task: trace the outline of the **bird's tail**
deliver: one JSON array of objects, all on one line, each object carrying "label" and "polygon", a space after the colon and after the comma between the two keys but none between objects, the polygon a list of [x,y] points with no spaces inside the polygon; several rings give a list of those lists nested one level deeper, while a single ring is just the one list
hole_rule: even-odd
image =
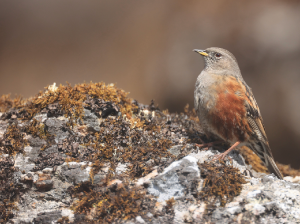
[{"label": "bird's tail", "polygon": [[270,173],[274,173],[279,179],[283,179],[283,177],[274,160],[272,155],[271,150],[268,143],[266,142],[260,141],[258,144],[252,145],[250,147],[260,158],[264,164],[268,169]]},{"label": "bird's tail", "polygon": [[265,164],[267,167],[270,173],[274,173],[279,179],[283,179],[283,177],[274,160],[273,157],[270,156],[266,154],[265,157]]}]

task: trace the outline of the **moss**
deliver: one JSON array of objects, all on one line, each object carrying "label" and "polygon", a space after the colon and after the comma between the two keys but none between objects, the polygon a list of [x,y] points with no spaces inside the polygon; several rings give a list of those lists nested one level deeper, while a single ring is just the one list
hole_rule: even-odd
[{"label": "moss", "polygon": [[151,197],[146,195],[146,192],[143,188],[139,187],[132,186],[128,183],[123,183],[120,185],[115,184],[108,187],[106,184],[101,185],[96,188],[91,185],[81,184],[76,187],[73,191],[73,195],[79,199],[77,203],[74,203],[73,208],[76,213],[83,214],[88,214],[89,220],[97,221],[97,223],[104,223],[119,222],[122,220],[129,220],[136,217],[138,215],[145,216],[147,212],[154,212],[155,201]]},{"label": "moss", "polygon": [[[73,162],[80,162],[80,160],[75,158],[69,157],[67,157],[65,161],[66,163]],[[84,169],[84,167],[81,168]],[[68,156],[68,153],[67,154]]]},{"label": "moss", "polygon": [[28,142],[24,139],[24,135],[19,129],[16,123],[11,123],[7,128],[6,132],[4,133],[2,141],[0,143],[0,153],[3,154],[1,153],[12,155],[14,155],[18,153],[23,153],[24,151],[24,147],[27,143]]},{"label": "moss", "polygon": [[13,218],[13,214],[12,210],[16,210],[17,208],[17,206],[13,203],[9,202],[9,199],[4,199],[4,200],[0,202],[0,214],[1,212],[0,219],[0,223],[5,223],[11,218]]},{"label": "moss", "polygon": [[197,163],[201,171],[201,176],[204,180],[201,192],[198,193],[199,199],[206,201],[210,206],[214,206],[218,201],[223,207],[228,202],[232,201],[235,196],[239,195],[242,189],[242,184],[246,183],[243,176],[238,169],[231,166],[227,166],[224,161],[213,163]]},{"label": "moss", "polygon": [[23,106],[26,102],[26,100],[23,100],[21,96],[17,96],[16,98],[12,99],[10,98],[10,94],[6,95],[2,95],[0,98],[0,112],[5,112],[12,108],[19,108]]},{"label": "moss", "polygon": [[[257,155],[250,149],[246,147],[242,147],[239,151],[241,155],[245,158],[245,162],[249,165],[253,166],[252,167],[256,172],[269,173],[268,169],[265,167],[263,163]],[[276,163],[283,176],[290,176],[294,177],[296,176],[300,176],[300,170],[298,169],[293,169],[290,165],[286,165],[278,163]]]},{"label": "moss", "polygon": [[66,224],[70,223],[70,221],[68,217],[64,217],[60,218],[58,221],[57,219],[57,223],[62,224]]},{"label": "moss", "polygon": [[128,148],[125,153],[121,157],[124,163],[131,163],[128,167],[128,173],[131,178],[138,178],[146,175],[153,171],[153,170],[152,166],[148,166],[146,162],[150,160],[151,159],[153,159],[153,165],[157,164],[157,165],[161,163],[161,159],[164,158],[171,158],[175,159],[175,156],[171,155],[167,150],[169,148],[168,145],[172,145],[166,141],[168,140],[162,140],[157,144],[153,144],[153,146],[149,147],[138,147],[134,149],[132,149]]},{"label": "moss", "polygon": [[[74,88],[69,85],[65,86],[60,85],[58,88],[49,89],[45,92],[41,92],[30,101],[24,108],[26,112],[27,116],[24,116],[23,119],[30,119],[40,112],[45,108],[52,104],[58,103],[63,116],[70,117],[70,121],[81,117],[83,111],[82,102],[85,98],[85,95],[78,91]],[[52,108],[47,108],[50,109]]]},{"label": "moss", "polygon": [[44,124],[40,122],[35,119],[31,119],[33,120],[28,124],[30,125],[25,126],[24,131],[29,134],[30,134],[34,137],[39,137],[41,139],[47,140],[50,136],[50,134],[45,130],[45,126]]},{"label": "moss", "polygon": [[9,97],[9,95],[5,95],[0,98],[0,109],[5,112],[9,109],[14,108],[22,108],[23,111],[21,119],[30,119],[40,112],[45,109],[50,110],[49,105],[57,103],[62,116],[69,117],[72,125],[74,124],[74,119],[82,118],[83,112],[83,101],[87,99],[87,95],[93,98],[102,99],[106,101],[112,102],[120,106],[120,112],[130,118],[133,110],[136,106],[132,104],[129,98],[127,98],[127,93],[111,84],[106,86],[104,83],[91,83],[87,84],[85,83],[83,84],[78,84],[73,87],[69,84],[65,86],[61,85],[57,88],[55,85],[47,87],[45,91],[40,93],[34,97],[28,100],[22,100],[22,98],[16,98],[12,101]]},{"label": "moss", "polygon": [[[162,158],[176,158],[168,152],[168,148],[175,144],[156,131],[160,129],[160,123],[145,122],[135,114],[132,114],[131,122],[123,119],[122,117],[114,118],[106,118],[101,124],[102,129],[97,133],[94,134],[95,137],[85,144],[85,147],[92,147],[95,153],[88,159],[93,162],[93,169],[91,179],[93,175],[99,171],[106,163],[110,163],[110,173],[115,173],[116,163],[129,163],[127,173],[132,179],[146,175],[151,172],[154,165],[159,164]],[[152,141],[140,139],[144,136],[144,131],[149,131],[156,134],[151,136]],[[145,163],[150,159],[154,159],[154,164],[148,167]],[[137,120],[140,125],[139,126]]]},{"label": "moss", "polygon": [[188,117],[196,122],[199,122],[199,119],[197,114],[195,110],[195,108],[193,108],[190,112],[189,108],[189,104],[187,104],[184,108],[184,113],[188,116],[190,116]]},{"label": "moss", "polygon": [[4,158],[0,158],[0,168],[1,166],[0,173],[0,223],[6,223],[9,219],[13,217],[13,210],[17,210],[17,206],[15,205],[15,201],[17,200],[19,193],[19,191],[23,188],[17,184],[13,178],[14,174],[17,170],[14,166],[14,161],[10,158],[6,157]]},{"label": "moss", "polygon": [[[48,117],[66,116],[68,123],[61,128],[70,135],[61,143],[57,144],[58,152],[52,153],[41,152],[35,163],[34,171],[48,167],[74,161],[78,162],[87,161],[92,162],[92,168],[90,172],[91,182],[77,185],[72,191],[72,196],[78,199],[72,205],[76,213],[84,214],[93,221],[101,223],[131,219],[136,216],[153,210],[155,201],[152,197],[148,196],[143,188],[129,184],[137,178],[147,175],[155,169],[159,172],[175,160],[183,157],[189,153],[185,147],[187,143],[202,143],[204,136],[198,121],[197,113],[186,106],[185,113],[177,114],[170,114],[166,111],[161,112],[153,101],[148,107],[128,98],[126,92],[117,88],[113,85],[106,85],[102,83],[86,83],[73,86],[69,85],[51,86],[36,96],[26,101],[19,99],[15,101],[4,97],[0,104],[7,114],[14,110],[18,119],[22,121],[25,126],[21,131],[15,123],[9,126],[4,136],[9,144],[1,145],[1,149],[6,153],[13,154],[22,151],[26,143],[22,131],[36,137],[46,140],[47,144],[40,149],[46,149],[55,143],[52,136],[48,134],[43,123],[33,119],[35,115],[46,113]],[[243,180],[236,169],[220,164],[206,164],[199,164],[202,176],[205,180],[203,190],[196,197],[208,201],[214,201],[219,200],[222,205],[239,194]],[[98,117],[100,127],[97,131],[88,129],[84,115],[84,109],[88,110]],[[94,176],[100,172],[104,167],[108,169],[105,180],[94,185]],[[177,157],[169,153],[168,149],[177,144],[183,145],[181,152]],[[166,213],[173,214],[174,199],[167,200]],[[116,169],[119,164],[127,164],[126,171],[122,174],[117,174]],[[122,180],[122,185],[109,186],[109,182],[116,179]],[[12,116],[6,116],[6,119],[10,120]],[[74,131],[76,127],[79,131]],[[142,213],[138,210],[142,209]]]},{"label": "moss", "polygon": [[166,201],[166,207],[165,207],[167,215],[169,213],[174,213],[174,206],[176,202],[173,196],[172,198]]},{"label": "moss", "polygon": [[244,146],[238,150],[241,155],[242,155],[245,160],[246,164],[251,165],[254,171],[255,170],[256,172],[267,173],[268,173],[268,169],[264,165],[260,158],[250,149]]},{"label": "moss", "polygon": [[45,124],[40,122],[35,119],[32,119],[32,120],[29,124],[24,127],[24,132],[25,132],[32,135],[34,138],[38,137],[47,141],[47,144],[41,147],[41,151],[42,151],[51,145],[52,137],[46,130],[45,128]]},{"label": "moss", "polygon": [[[107,222],[114,220],[124,220],[133,218],[141,208],[142,204],[146,204],[145,211],[152,211],[155,201],[146,196],[144,189],[133,187],[127,182],[120,187],[114,190],[106,186],[109,181],[116,178],[116,166],[120,163],[128,164],[127,171],[123,175],[133,179],[149,174],[157,165],[161,169],[174,161],[175,157],[168,152],[169,147],[178,143],[171,141],[171,133],[179,133],[183,132],[180,127],[173,127],[171,122],[167,123],[168,119],[172,118],[176,122],[180,121],[182,117],[175,116],[159,112],[153,103],[146,109],[127,97],[127,93],[117,88],[113,85],[106,85],[102,83],[77,84],[73,87],[68,86],[50,87],[20,106],[24,102],[16,99],[17,104],[5,98],[2,105],[6,103],[4,111],[8,113],[12,109],[16,115],[25,125],[21,130],[15,125],[10,125],[5,136],[8,140],[19,139],[20,141],[11,143],[11,149],[9,153],[20,152],[25,144],[22,131],[35,137],[46,140],[48,144],[41,147],[41,151],[51,146],[53,139],[47,132],[44,124],[33,118],[37,114],[46,113],[48,117],[64,116],[68,118],[68,126],[62,127],[72,133],[72,128],[77,125],[86,133],[82,136],[72,135],[57,146],[59,153],[49,154],[41,153],[35,162],[39,164],[33,170],[40,170],[52,164],[59,164],[72,161],[92,161],[92,169],[90,173],[92,181],[95,174],[109,163],[109,170],[106,176],[106,183],[101,185],[90,183],[89,187],[76,186],[73,196],[79,199],[72,205],[76,212],[88,215],[94,212],[97,219]],[[100,118],[100,132],[89,132],[83,124],[84,108],[90,110]],[[171,200],[166,208],[168,212],[172,213],[173,202]],[[74,146],[74,141],[84,147],[78,150],[78,146]],[[185,123],[184,127],[190,127],[189,123]],[[112,107],[112,112],[107,113]],[[63,158],[63,153],[68,156]],[[11,115],[5,118],[10,119]],[[163,129],[167,130],[166,135]],[[144,112],[148,110],[148,115]]]},{"label": "moss", "polygon": [[290,165],[286,165],[277,163],[277,165],[283,176],[290,176],[294,177],[296,176],[300,176],[300,169],[295,169],[291,168],[291,166]]}]

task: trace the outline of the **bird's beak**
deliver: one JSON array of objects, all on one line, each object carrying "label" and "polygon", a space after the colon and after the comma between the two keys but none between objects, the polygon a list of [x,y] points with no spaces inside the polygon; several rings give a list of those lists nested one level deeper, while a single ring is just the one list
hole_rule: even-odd
[{"label": "bird's beak", "polygon": [[208,56],[208,55],[205,51],[205,50],[194,49],[193,51],[198,53],[204,56]]}]

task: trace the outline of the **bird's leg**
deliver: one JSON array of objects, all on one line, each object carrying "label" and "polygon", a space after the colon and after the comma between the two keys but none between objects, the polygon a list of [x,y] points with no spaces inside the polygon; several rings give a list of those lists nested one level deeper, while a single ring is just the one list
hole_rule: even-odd
[{"label": "bird's leg", "polygon": [[235,143],[227,150],[225,152],[215,156],[213,156],[215,157],[211,160],[214,161],[219,159],[224,160],[224,159],[229,152],[230,152],[237,147],[240,143],[239,141]]}]

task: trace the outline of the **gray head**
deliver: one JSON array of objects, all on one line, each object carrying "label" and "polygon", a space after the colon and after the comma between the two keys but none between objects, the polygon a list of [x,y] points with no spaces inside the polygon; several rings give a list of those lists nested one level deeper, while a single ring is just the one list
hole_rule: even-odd
[{"label": "gray head", "polygon": [[210,47],[212,48],[208,48],[205,50],[201,50],[195,49],[194,51],[204,56],[205,64],[205,70],[209,70],[218,71],[222,72],[223,71],[229,72],[241,77],[241,75],[239,67],[236,59],[233,54],[228,51],[224,49],[215,47]]}]

